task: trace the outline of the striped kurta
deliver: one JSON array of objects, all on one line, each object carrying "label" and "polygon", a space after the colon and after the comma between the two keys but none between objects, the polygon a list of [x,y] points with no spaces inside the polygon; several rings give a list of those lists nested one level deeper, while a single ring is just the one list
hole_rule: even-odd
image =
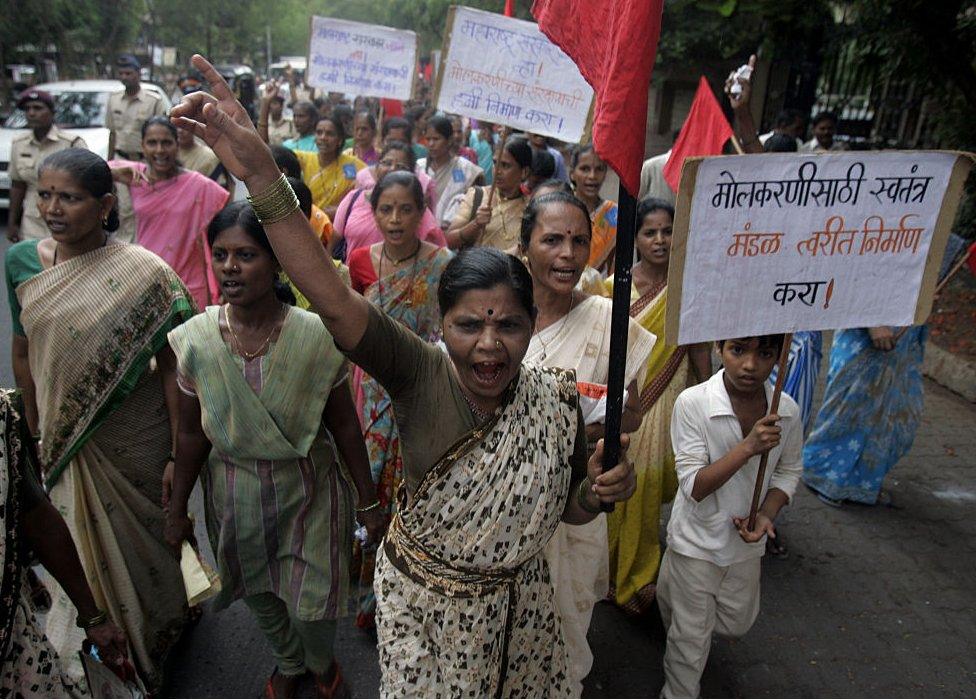
[{"label": "striped kurta", "polygon": [[310,621],[337,617],[349,611],[349,560],[352,547],[353,490],[321,417],[332,387],[345,381],[344,362],[318,316],[291,307],[278,338],[265,355],[248,362],[231,351],[220,335],[219,320],[225,312],[219,307],[211,307],[168,336],[177,356],[180,388],[200,400],[203,430],[214,446],[203,474],[208,531],[216,556],[223,587],[214,604],[217,611],[239,598],[269,592],[283,600],[294,617]]}]

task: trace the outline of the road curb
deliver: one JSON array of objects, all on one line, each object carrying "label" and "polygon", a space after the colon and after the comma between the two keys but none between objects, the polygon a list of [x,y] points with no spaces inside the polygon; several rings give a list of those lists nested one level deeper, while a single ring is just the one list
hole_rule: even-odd
[{"label": "road curb", "polygon": [[972,402],[976,403],[976,362],[958,357],[929,341],[926,345],[923,367],[923,373],[932,380]]}]

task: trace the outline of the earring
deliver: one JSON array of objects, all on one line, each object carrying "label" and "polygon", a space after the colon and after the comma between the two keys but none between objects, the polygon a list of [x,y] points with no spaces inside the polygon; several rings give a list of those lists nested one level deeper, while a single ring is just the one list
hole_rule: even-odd
[{"label": "earring", "polygon": [[523,255],[521,258],[522,262],[527,266],[528,266],[529,262],[527,255]]}]

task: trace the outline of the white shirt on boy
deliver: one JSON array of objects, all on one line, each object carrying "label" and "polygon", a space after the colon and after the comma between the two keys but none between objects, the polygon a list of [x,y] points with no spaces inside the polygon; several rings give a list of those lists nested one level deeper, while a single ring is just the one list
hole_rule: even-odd
[{"label": "white shirt on boy", "polygon": [[[719,566],[727,566],[762,556],[765,550],[765,537],[756,544],[742,541],[731,518],[748,516],[760,461],[759,454],[753,457],[717,490],[697,503],[691,496],[698,471],[721,458],[743,439],[742,429],[724,384],[724,369],[708,380],[681,393],[674,406],[671,422],[671,437],[679,485],[668,527],[667,545],[677,553],[711,562]],[[802,427],[799,408],[793,399],[783,393],[779,406],[781,441],[769,454],[760,504],[770,488],[778,488],[792,498],[802,472]],[[773,386],[766,381],[767,406],[772,398]]]}]

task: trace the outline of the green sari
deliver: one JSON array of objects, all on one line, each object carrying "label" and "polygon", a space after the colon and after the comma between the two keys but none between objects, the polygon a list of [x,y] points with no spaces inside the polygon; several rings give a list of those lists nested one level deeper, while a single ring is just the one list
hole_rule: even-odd
[{"label": "green sari", "polygon": [[337,458],[333,440],[323,424],[323,412],[332,389],[346,381],[345,362],[318,316],[293,307],[288,311],[279,336],[265,355],[248,361],[233,353],[221,336],[220,322],[225,310],[215,305],[168,335],[177,357],[180,390],[199,399],[203,430],[213,446],[203,477],[208,529],[223,586],[215,601],[215,609],[223,609],[236,599],[269,592],[279,597],[298,620],[334,619],[348,611],[349,569],[354,521],[354,498],[351,482]]}]

